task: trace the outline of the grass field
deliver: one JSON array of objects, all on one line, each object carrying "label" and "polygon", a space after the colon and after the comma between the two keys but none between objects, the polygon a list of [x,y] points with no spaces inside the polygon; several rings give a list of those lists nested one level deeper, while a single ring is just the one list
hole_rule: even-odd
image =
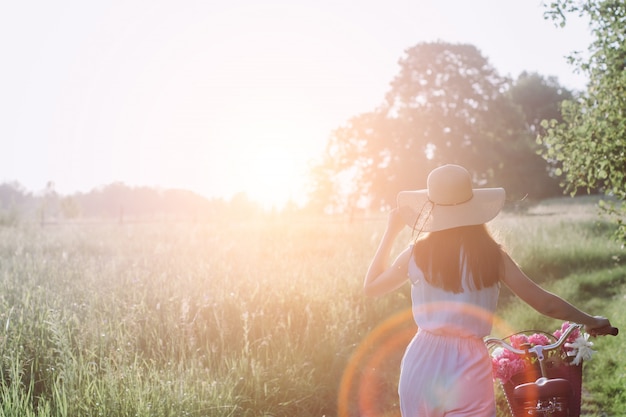
[{"label": "grass field", "polygon": [[[410,318],[408,288],[378,299],[365,298],[361,292],[362,278],[383,230],[385,218],[348,223],[341,221],[275,218],[244,224],[203,223],[117,224],[67,224],[41,228],[35,225],[0,229],[0,341],[1,356],[0,416],[320,416],[397,416],[396,380],[401,355],[415,328]],[[611,224],[600,220],[590,200],[554,200],[520,213],[504,213],[491,226],[523,268],[543,285],[593,313],[607,315],[619,327],[625,328],[626,267],[623,250],[609,239]],[[596,339],[597,355],[585,367],[585,416],[626,416],[626,357],[621,337]],[[493,328],[496,335],[528,328],[556,329],[561,323],[542,318],[504,291],[497,316],[503,324]]]}]

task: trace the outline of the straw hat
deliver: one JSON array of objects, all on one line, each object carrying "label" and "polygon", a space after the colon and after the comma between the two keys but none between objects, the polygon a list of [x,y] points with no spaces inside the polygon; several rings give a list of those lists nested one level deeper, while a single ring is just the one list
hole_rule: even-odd
[{"label": "straw hat", "polygon": [[470,174],[465,168],[457,165],[445,165],[431,171],[427,180],[427,189],[400,192],[397,197],[397,203],[400,210],[400,214],[408,226],[423,232],[433,232],[463,226],[482,224],[492,220],[501,210],[505,200],[505,190],[501,188],[481,188],[473,189]]}]

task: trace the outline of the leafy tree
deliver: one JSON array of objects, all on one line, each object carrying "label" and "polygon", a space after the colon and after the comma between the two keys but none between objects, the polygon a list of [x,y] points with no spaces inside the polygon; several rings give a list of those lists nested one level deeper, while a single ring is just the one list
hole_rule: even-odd
[{"label": "leafy tree", "polygon": [[[419,44],[407,50],[399,62],[400,71],[391,83],[383,104],[374,111],[356,116],[331,134],[321,166],[316,168],[316,185],[334,197],[333,205],[348,209],[356,205],[378,207],[394,205],[397,192],[403,189],[424,187],[427,174],[433,168],[445,163],[457,163],[465,166],[473,173],[475,181],[483,186],[501,185],[506,188],[511,199],[519,198],[529,193],[535,195],[539,191],[528,188],[534,184],[543,184],[549,179],[545,161],[537,156],[537,146],[529,129],[536,129],[538,115],[544,115],[544,108],[539,109],[522,96],[531,87],[537,87],[537,83],[530,82],[513,89],[511,80],[500,76],[478,49],[471,45],[437,42]],[[532,108],[536,112],[524,115],[525,108]],[[545,83],[552,88],[552,79]],[[549,102],[548,107],[556,106],[555,102]],[[343,199],[337,199],[337,193],[341,193]]]},{"label": "leafy tree", "polygon": [[[519,106],[524,116],[526,139],[517,146],[523,148],[519,154],[521,159],[519,164],[513,166],[513,176],[508,183],[509,187],[520,192],[525,191],[531,199],[539,199],[555,196],[561,193],[559,182],[554,173],[558,166],[555,162],[549,164],[539,155],[541,148],[535,141],[537,135],[545,132],[540,123],[548,118],[562,121],[561,112],[562,102],[573,99],[573,93],[569,90],[560,85],[556,77],[544,77],[536,73],[522,72],[518,77],[508,93],[515,104]],[[518,152],[515,148],[511,151]]]},{"label": "leafy tree", "polygon": [[560,85],[557,78],[552,76],[546,78],[537,73],[522,72],[512,87],[510,93],[513,100],[516,104],[520,106],[524,115],[526,126],[528,131],[534,134],[542,132],[541,121],[555,119],[561,121],[561,104],[566,100],[572,100],[574,96],[572,92]]},{"label": "leafy tree", "polygon": [[0,185],[0,207],[5,209],[14,206],[21,206],[25,204],[32,197],[22,185],[17,182],[5,182]]},{"label": "leafy tree", "polygon": [[620,0],[555,0],[547,7],[546,16],[562,26],[566,25],[568,16],[575,14],[588,17],[593,38],[586,58],[576,52],[569,58],[573,65],[588,76],[589,81],[587,89],[578,99],[565,102],[562,109],[563,122],[553,120],[542,123],[548,131],[539,139],[546,147],[544,157],[561,163],[560,173],[567,192],[574,193],[580,189],[592,190],[599,189],[608,195],[616,198],[620,205],[605,202],[602,206],[605,210],[616,215],[618,220],[617,237],[626,243],[626,226],[620,218],[626,213],[626,206],[622,204],[626,196],[626,3]]},{"label": "leafy tree", "polygon": [[18,182],[6,183],[7,182],[0,184],[0,225],[16,225],[20,217],[19,212],[25,209],[31,201],[32,197]]}]

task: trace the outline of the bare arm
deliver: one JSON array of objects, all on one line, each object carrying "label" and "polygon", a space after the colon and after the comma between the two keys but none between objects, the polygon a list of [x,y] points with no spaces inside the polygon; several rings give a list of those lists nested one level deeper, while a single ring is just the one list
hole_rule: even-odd
[{"label": "bare arm", "polygon": [[524,301],[540,313],[552,318],[584,324],[588,333],[594,334],[594,329],[598,329],[607,326],[611,326],[609,320],[603,317],[597,316],[592,316],[580,310],[560,297],[552,293],[545,290],[525,275],[514,261],[507,254],[503,252],[504,267],[505,271],[503,281],[512,291]]},{"label": "bare arm", "polygon": [[389,265],[389,259],[392,248],[396,238],[405,226],[398,214],[398,210],[395,209],[390,212],[386,229],[380,242],[377,250],[371,262],[365,277],[364,284],[364,291],[366,295],[371,296],[383,295],[396,289],[406,282],[408,270],[408,263],[411,253],[410,248],[408,248],[401,253],[391,265]]}]

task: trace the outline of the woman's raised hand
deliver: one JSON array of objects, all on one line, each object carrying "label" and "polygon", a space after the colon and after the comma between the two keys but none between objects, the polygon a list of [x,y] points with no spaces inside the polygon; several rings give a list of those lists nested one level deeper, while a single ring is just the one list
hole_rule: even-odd
[{"label": "woman's raised hand", "polygon": [[394,208],[389,212],[387,226],[387,232],[396,235],[402,231],[405,226],[404,220],[400,215],[400,209]]}]

